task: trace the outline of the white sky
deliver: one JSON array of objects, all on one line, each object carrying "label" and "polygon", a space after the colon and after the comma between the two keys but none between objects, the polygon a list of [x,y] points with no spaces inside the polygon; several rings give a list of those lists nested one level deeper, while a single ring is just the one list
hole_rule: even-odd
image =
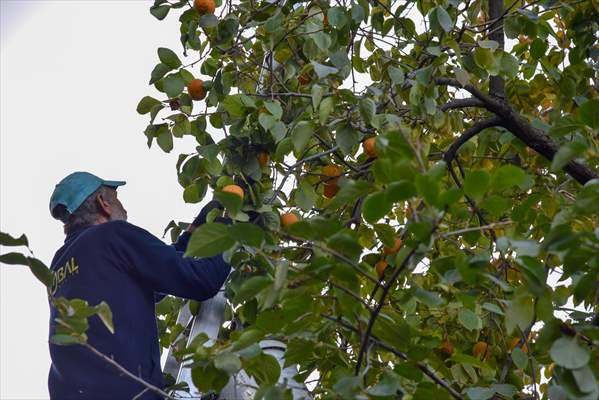
[{"label": "white sky", "polygon": [[[87,170],[107,179],[121,179],[129,182],[118,191],[131,221],[160,237],[164,227],[171,219],[190,220],[200,207],[183,203],[182,190],[176,181],[175,164],[178,153],[194,151],[193,145],[179,146],[168,156],[156,148],[148,150],[143,132],[149,118],[136,114],[135,108],[140,98],[154,91],[147,84],[153,66],[158,62],[156,47],[167,46],[180,54],[177,17],[160,22],[149,14],[150,1],[139,0],[69,1],[51,1],[1,0],[0,100],[0,229],[14,235],[27,234],[36,256],[48,264],[64,239],[61,224],[49,216],[48,201],[55,184],[69,173],[78,170]],[[0,399],[48,399],[47,376],[50,361],[47,347],[48,309],[45,291],[26,268],[0,265]],[[2,247],[1,254],[11,249]]]}]

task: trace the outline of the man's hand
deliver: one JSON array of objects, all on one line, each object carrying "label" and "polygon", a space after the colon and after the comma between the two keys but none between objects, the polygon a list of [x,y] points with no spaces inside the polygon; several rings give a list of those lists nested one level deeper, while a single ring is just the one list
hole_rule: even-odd
[{"label": "man's hand", "polygon": [[223,210],[224,208],[221,203],[216,200],[212,200],[202,208],[200,212],[189,227],[185,231],[192,232],[201,225],[205,224],[208,213],[214,209],[218,209]]}]

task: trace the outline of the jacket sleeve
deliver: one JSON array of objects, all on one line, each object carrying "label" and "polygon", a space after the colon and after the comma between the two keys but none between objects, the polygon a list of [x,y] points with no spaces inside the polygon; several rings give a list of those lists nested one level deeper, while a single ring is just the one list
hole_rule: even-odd
[{"label": "jacket sleeve", "polygon": [[168,245],[144,229],[123,221],[115,221],[108,224],[113,225],[109,245],[116,258],[123,268],[134,274],[149,287],[156,292],[203,301],[216,295],[225,281],[232,267],[223,260],[222,255],[206,258],[184,257],[182,251],[178,251],[174,246]]}]

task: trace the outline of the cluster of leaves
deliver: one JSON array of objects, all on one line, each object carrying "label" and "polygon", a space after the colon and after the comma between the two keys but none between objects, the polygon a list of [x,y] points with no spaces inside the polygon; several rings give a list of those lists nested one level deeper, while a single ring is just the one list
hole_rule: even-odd
[{"label": "cluster of leaves", "polygon": [[[11,252],[0,255],[0,262],[9,265],[20,265],[27,266],[36,278],[47,288],[49,299],[56,308],[57,312],[55,333],[49,338],[51,342],[58,345],[82,344],[88,342],[86,333],[89,327],[88,318],[96,315],[111,333],[114,333],[114,329],[111,309],[105,301],[91,307],[86,301],[79,299],[68,299],[61,297],[55,298],[52,293],[56,278],[55,274],[40,260],[32,256],[28,256],[19,252]],[[14,247],[26,247],[29,253],[33,255],[27,237],[23,234],[16,238],[7,233],[0,232],[0,245]]]},{"label": "cluster of leaves", "polygon": [[[174,51],[162,48],[150,81],[165,99],[143,98],[137,110],[152,117],[145,135],[169,153],[173,139],[189,134],[197,140],[196,152],[179,156],[177,171],[185,202],[200,202],[210,186],[225,203],[235,225],[207,224],[194,232],[187,254],[202,257],[224,252],[235,268],[227,284],[229,323],[214,346],[204,346],[201,339],[186,349],[178,342],[179,355],[197,360],[194,383],[206,391],[217,391],[242,368],[253,375],[252,360],[263,361],[257,342],[267,336],[286,342],[285,365],[298,365],[298,381],[308,382],[314,398],[464,398],[477,399],[530,397],[588,399],[598,397],[599,329],[594,316],[599,310],[599,183],[597,178],[599,112],[597,35],[599,12],[595,1],[518,1],[501,6],[498,19],[488,14],[492,1],[329,1],[217,2],[217,14],[201,15],[184,1],[172,3],[157,0],[151,11],[159,20],[178,10],[183,54],[194,60],[185,66]],[[184,86],[194,78],[204,79],[209,92],[204,102],[192,102]],[[323,192],[329,179],[322,168],[333,163],[341,169],[336,195]],[[255,378],[260,386],[259,397],[272,388],[289,390],[277,375]],[[232,183],[240,185],[247,194],[242,202],[219,190]],[[182,329],[174,324],[174,308],[163,333],[171,344]],[[301,221],[281,228],[277,214],[294,211]],[[360,143],[375,136],[376,158],[360,151]],[[399,238],[403,244],[398,252],[383,251]],[[380,276],[373,267],[384,259],[388,265]],[[502,83],[500,92],[487,94],[493,81]],[[158,113],[166,113],[165,123],[154,124]],[[582,176],[571,172],[573,166],[587,168]],[[482,127],[479,123],[490,116],[498,120]],[[462,141],[459,135],[465,130],[473,133]]]}]

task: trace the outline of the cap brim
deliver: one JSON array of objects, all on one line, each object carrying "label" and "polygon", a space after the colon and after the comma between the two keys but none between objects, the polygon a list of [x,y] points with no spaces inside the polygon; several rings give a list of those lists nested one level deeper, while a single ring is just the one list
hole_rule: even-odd
[{"label": "cap brim", "polygon": [[102,184],[111,187],[115,187],[115,188],[126,184],[126,182],[124,181],[103,181]]}]

